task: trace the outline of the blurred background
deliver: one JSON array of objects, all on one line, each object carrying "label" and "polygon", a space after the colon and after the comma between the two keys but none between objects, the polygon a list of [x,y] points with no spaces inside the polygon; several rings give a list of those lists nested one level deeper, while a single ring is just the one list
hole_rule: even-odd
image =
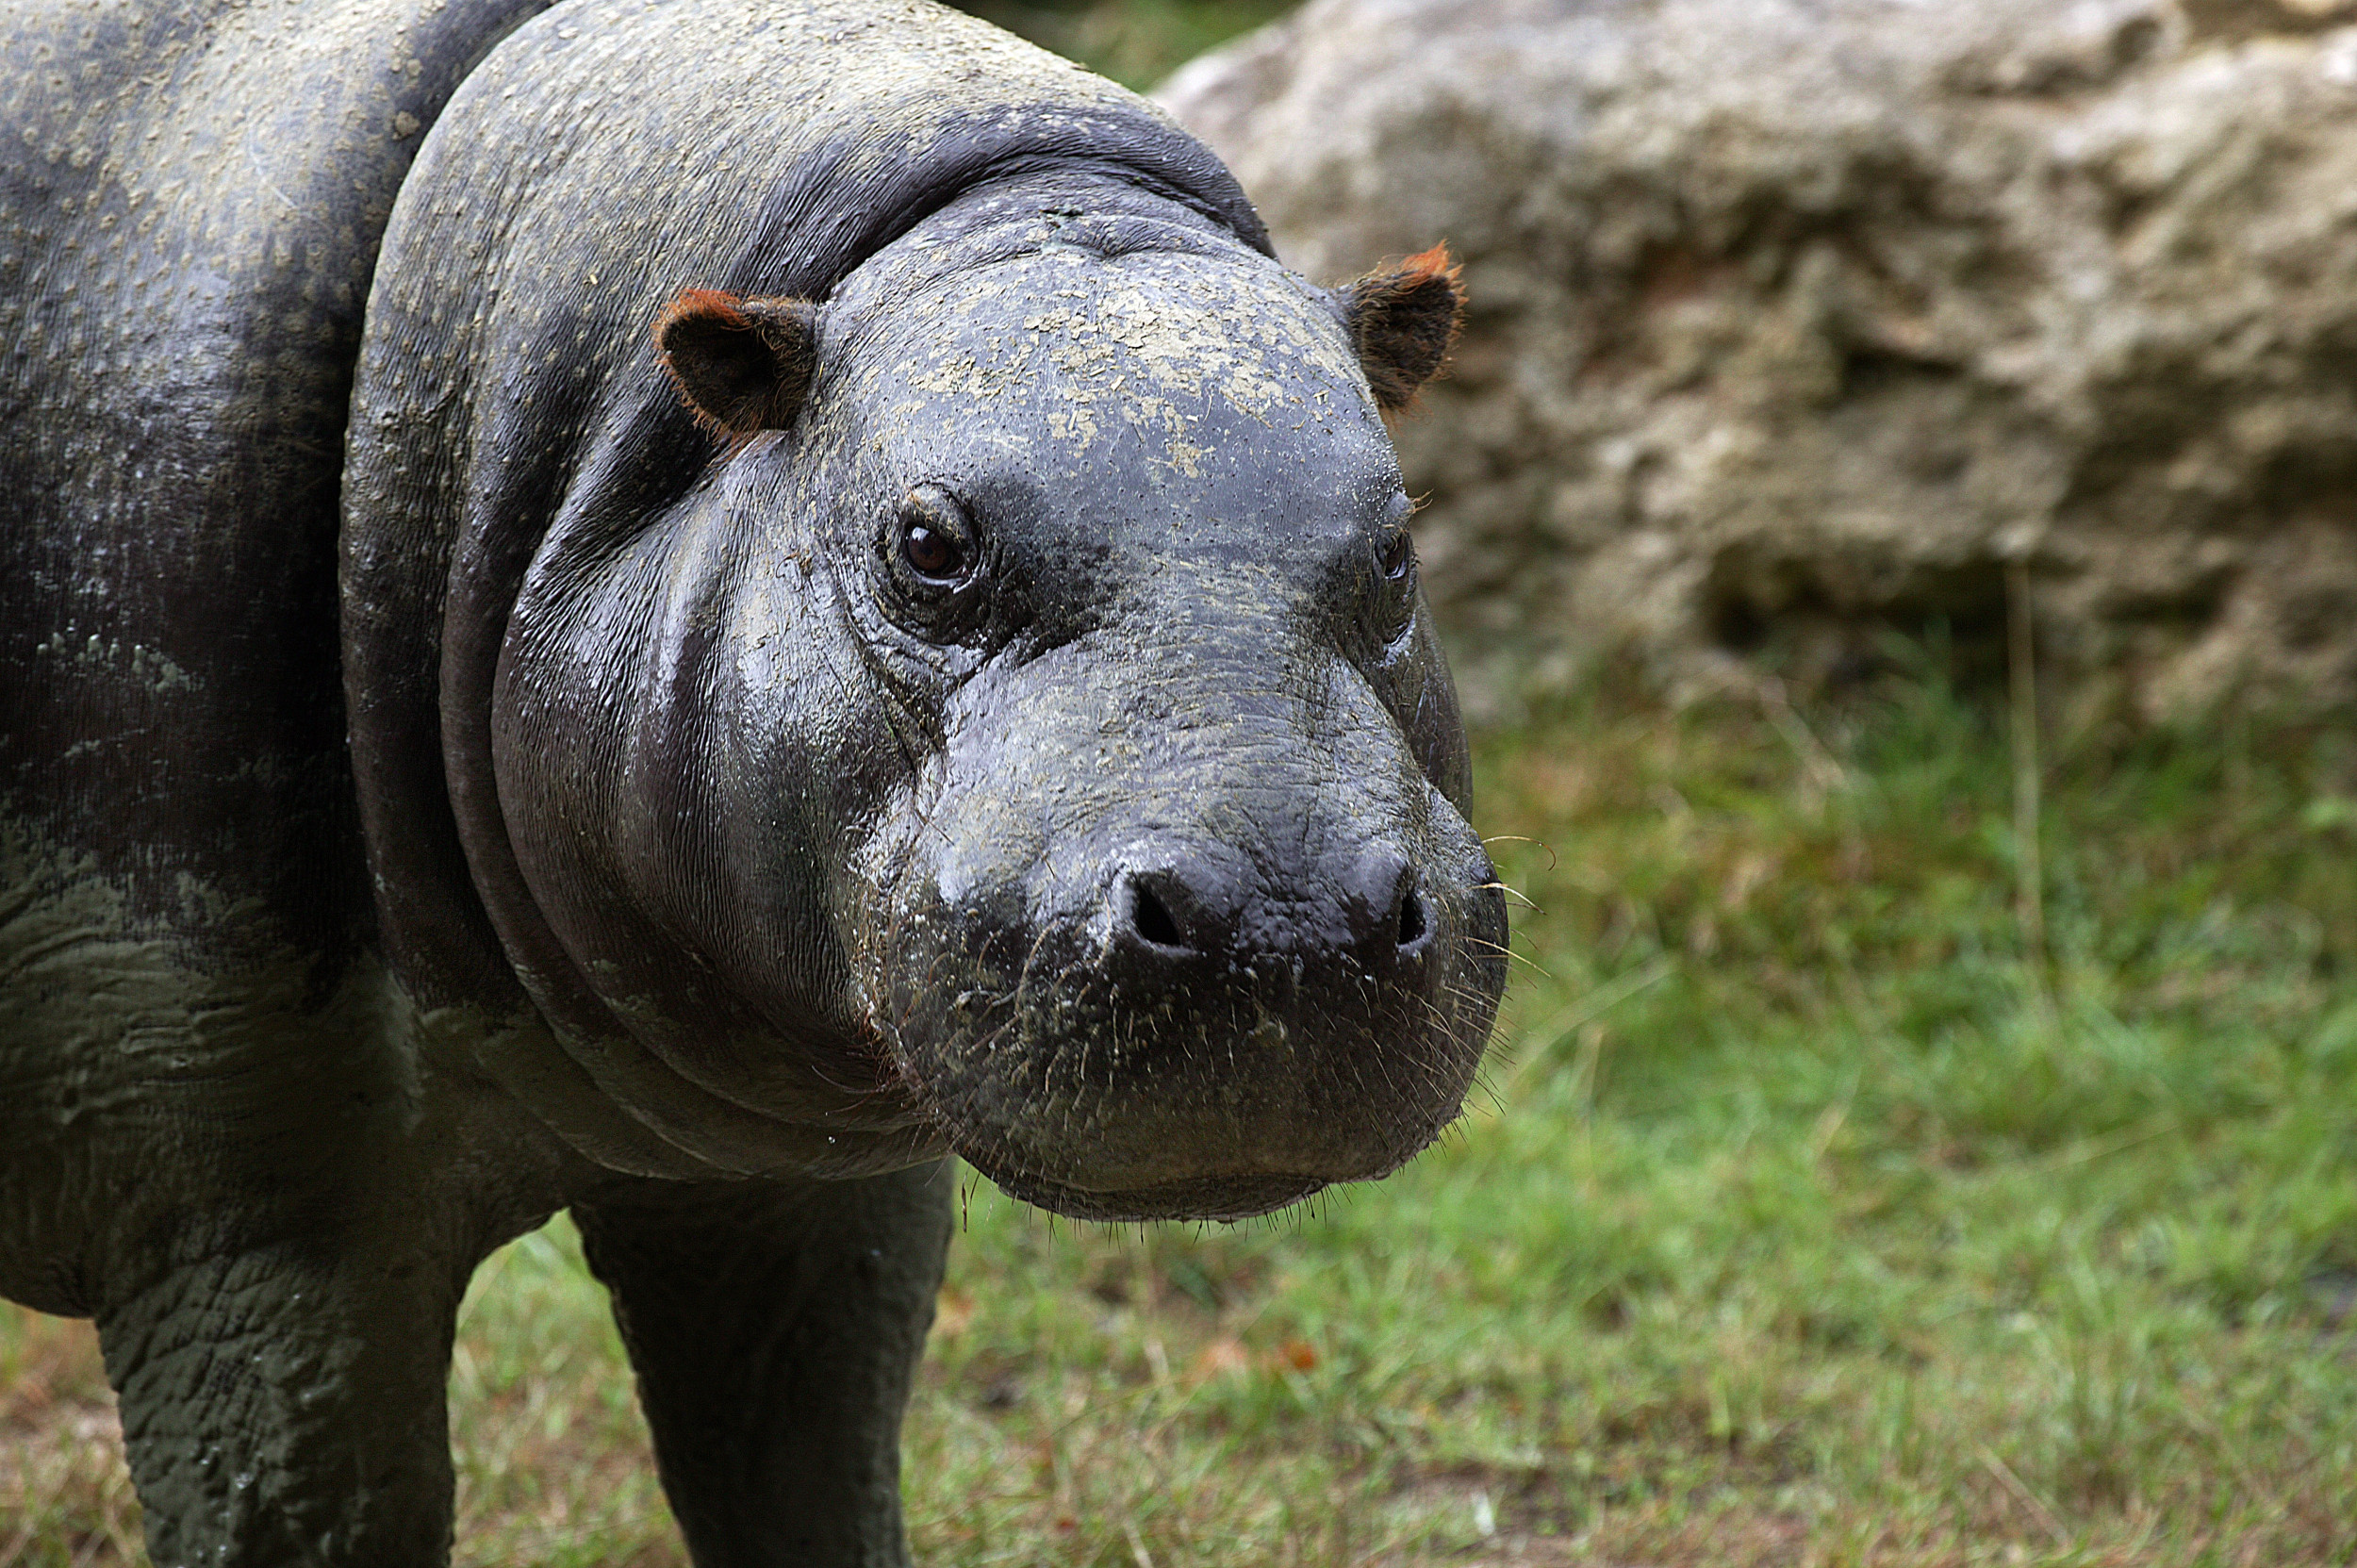
[{"label": "blurred background", "polygon": [[[1514,980],[1483,1083],[1458,1131],[1399,1176],[1257,1226],[1108,1230],[1049,1220],[973,1178],[908,1436],[907,1496],[917,1560],[931,1564],[1203,1565],[2345,1564],[2357,1553],[2357,4],[2334,0],[980,0],[969,8],[1157,95],[1238,171],[1292,265],[1330,283],[1445,238],[1465,262],[1473,312],[1452,372],[1397,424],[1426,575],[1475,722],[1479,826],[1517,892]],[[453,1379],[463,1563],[680,1564],[603,1299],[562,1221],[495,1258],[470,1296]],[[135,1517],[88,1328],[9,1312],[0,1318],[0,1567],[128,1561]]]}]

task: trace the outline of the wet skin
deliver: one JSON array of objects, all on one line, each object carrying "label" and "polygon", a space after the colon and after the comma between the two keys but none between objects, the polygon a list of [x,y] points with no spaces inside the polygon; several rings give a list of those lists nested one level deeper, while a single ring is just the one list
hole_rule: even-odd
[{"label": "wet skin", "polygon": [[[434,1563],[448,1554],[450,1476],[441,1393],[456,1301],[479,1259],[564,1207],[614,1294],[673,1503],[697,1562],[901,1562],[896,1431],[947,1245],[947,1152],[1037,1203],[1087,1218],[1238,1217],[1395,1168],[1455,1117],[1503,987],[1504,909],[1465,809],[1465,749],[1379,415],[1437,366],[1459,300],[1438,261],[1327,291],[1285,272],[1217,162],[1133,98],[950,12],[709,2],[684,34],[677,8],[495,11],[356,0],[273,31],[233,11],[144,22],[67,2],[27,23],[0,70],[26,149],[0,169],[16,314],[0,416],[0,1293],[98,1319],[157,1561]],[[110,89],[64,101],[45,87],[64,58]]]}]

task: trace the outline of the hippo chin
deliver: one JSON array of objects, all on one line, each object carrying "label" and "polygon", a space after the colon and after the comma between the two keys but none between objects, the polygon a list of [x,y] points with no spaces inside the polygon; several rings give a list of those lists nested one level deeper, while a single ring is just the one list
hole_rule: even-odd
[{"label": "hippo chin", "polygon": [[952,1151],[1022,1198],[1088,1219],[1240,1218],[1396,1168],[1456,1117],[1503,990],[1506,920],[1489,860],[1466,820],[1466,748],[1381,420],[1441,366],[1461,301],[1438,250],[1329,291],[1284,271],[1227,172],[1143,101],[950,11],[836,0],[347,1],[282,25],[225,0],[151,15],[44,0],[0,48],[0,228],[9,348],[0,385],[0,1294],[98,1320],[157,1562],[430,1564],[448,1556],[452,1484],[441,1395],[458,1298],[490,1249],[568,1208],[617,1304],[671,1501],[697,1562],[902,1563],[896,1433],[946,1247]]}]

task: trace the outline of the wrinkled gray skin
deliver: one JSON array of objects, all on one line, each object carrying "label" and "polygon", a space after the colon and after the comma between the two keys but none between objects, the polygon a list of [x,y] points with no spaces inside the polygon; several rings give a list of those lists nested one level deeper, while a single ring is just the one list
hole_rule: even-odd
[{"label": "wrinkled gray skin", "polygon": [[[488,1250],[569,1206],[617,1303],[670,1495],[698,1563],[899,1563],[897,1428],[948,1234],[947,1151],[1059,1213],[1099,1217],[1238,1217],[1396,1167],[1455,1116],[1502,988],[1503,911],[1464,808],[1464,741],[1399,532],[1407,508],[1340,297],[1284,273],[1226,173],[1139,100],[951,12],[886,3],[439,4],[419,0],[169,8],[43,0],[0,45],[0,1294],[97,1321],[157,1563],[432,1563],[448,1556],[451,1484],[442,1392],[457,1298]],[[658,361],[652,326],[684,288],[811,301],[816,373],[788,416],[717,440]],[[939,581],[916,570],[915,526],[956,546]]]}]

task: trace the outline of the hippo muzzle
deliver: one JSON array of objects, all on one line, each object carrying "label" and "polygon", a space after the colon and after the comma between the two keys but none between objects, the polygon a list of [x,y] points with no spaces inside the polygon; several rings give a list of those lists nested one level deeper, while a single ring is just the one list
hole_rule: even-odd
[{"label": "hippo muzzle", "polygon": [[1096,1219],[1240,1217],[1287,1205],[1328,1183],[1388,1174],[1453,1119],[1478,1062],[1501,977],[1505,916],[1488,857],[1463,818],[1430,783],[1368,684],[1345,665],[1251,658],[1231,626],[1223,655],[1163,657],[1160,675],[1131,670],[1116,636],[1080,639],[966,697],[936,783],[922,792],[876,890],[876,1016],[904,1080],[963,1156],[1011,1192],[1061,1213]]}]

